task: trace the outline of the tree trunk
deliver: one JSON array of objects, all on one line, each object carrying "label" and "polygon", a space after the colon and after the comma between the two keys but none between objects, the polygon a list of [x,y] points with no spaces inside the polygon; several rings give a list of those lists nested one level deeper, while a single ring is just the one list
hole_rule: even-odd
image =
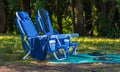
[{"label": "tree trunk", "polygon": [[22,10],[25,11],[27,11],[30,15],[31,11],[30,4],[30,0],[22,0]]},{"label": "tree trunk", "polygon": [[92,5],[90,0],[84,0],[83,3],[84,7],[83,5],[83,9],[85,13],[85,26],[87,31],[87,35],[92,36],[93,36],[93,23],[92,25],[93,21],[92,17],[93,19],[92,14]]},{"label": "tree trunk", "polygon": [[113,24],[112,27],[114,27],[115,31],[114,37],[117,38],[119,38],[120,36],[120,23],[119,22],[120,18],[120,14],[118,8],[116,8],[114,15],[113,23],[111,24]]},{"label": "tree trunk", "polygon": [[76,31],[75,18],[75,10],[74,12],[75,4],[75,0],[70,0],[71,2],[71,7],[72,5],[71,10],[72,22],[72,30],[75,34],[77,31]]},{"label": "tree trunk", "polygon": [[57,19],[58,29],[59,33],[63,34],[61,33],[63,33],[62,30],[62,14],[60,8],[59,0],[56,0],[56,11]]},{"label": "tree trunk", "polygon": [[[99,36],[109,37],[114,35],[112,34],[114,33],[113,31],[113,27],[112,24],[114,23],[112,23],[114,15],[115,9],[116,6],[115,1],[110,1],[112,0],[105,2],[104,2],[100,0],[98,0],[97,4],[98,3],[99,3],[99,7],[98,5],[96,5],[98,8],[99,13],[98,18],[98,22],[99,20],[98,27],[97,25]],[[108,9],[108,7],[109,7],[109,8]],[[110,31],[111,31],[111,32],[110,33]]]},{"label": "tree trunk", "polygon": [[6,18],[6,15],[4,3],[3,4],[2,0],[0,0],[0,33],[4,33],[5,31]]},{"label": "tree trunk", "polygon": [[82,4],[82,0],[75,0],[76,2],[77,15],[77,32],[78,32],[80,36],[85,36],[86,34],[86,30],[84,26],[82,12],[83,14]]}]

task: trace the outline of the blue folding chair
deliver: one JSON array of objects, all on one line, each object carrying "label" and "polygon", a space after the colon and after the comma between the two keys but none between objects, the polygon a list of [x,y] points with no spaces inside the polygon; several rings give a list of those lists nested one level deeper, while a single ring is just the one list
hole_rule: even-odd
[{"label": "blue folding chair", "polygon": [[[23,48],[26,54],[23,58],[23,59],[27,59],[29,55],[30,57],[31,55],[32,59],[39,60],[44,60],[46,59],[46,55],[48,54],[49,51],[50,53],[49,48],[52,48],[50,49],[54,56],[57,60],[62,60],[66,59],[66,54],[64,50],[64,47],[66,46],[60,45],[62,46],[57,45],[58,43],[57,39],[55,38],[50,38],[46,35],[41,35],[40,37],[35,27],[34,26],[34,25],[27,12],[19,11],[17,12],[16,13],[16,17],[15,21],[18,29],[20,31],[22,43]],[[61,55],[56,53],[58,52],[57,51],[60,50],[62,51]]]},{"label": "blue folding chair", "polygon": [[[67,45],[65,49],[67,54],[67,55],[76,54],[76,48],[78,44],[78,42],[71,42],[70,38],[72,37],[76,37],[80,36],[76,33],[72,34],[59,34],[57,31],[53,30],[52,25],[50,20],[49,15],[47,11],[42,9],[39,9],[37,14],[36,17],[36,24],[38,28],[38,30],[44,34],[45,35],[51,36],[52,37],[56,37],[58,40],[58,42],[59,40],[62,45]],[[68,41],[68,44],[65,42]],[[53,35],[55,36],[52,36]]]}]

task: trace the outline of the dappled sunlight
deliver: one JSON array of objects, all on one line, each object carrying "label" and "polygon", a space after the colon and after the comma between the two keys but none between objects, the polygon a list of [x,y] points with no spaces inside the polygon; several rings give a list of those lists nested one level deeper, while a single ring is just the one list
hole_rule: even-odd
[{"label": "dappled sunlight", "polygon": [[89,49],[94,50],[98,50],[94,47],[89,47]]},{"label": "dappled sunlight", "polygon": [[100,38],[86,37],[80,37],[78,38],[73,38],[70,40],[79,42],[78,49],[78,51],[87,53],[88,52],[98,51],[102,53],[109,54],[113,54],[111,53],[116,54],[118,54],[119,53],[120,55],[120,39],[114,39],[104,38]]},{"label": "dappled sunlight", "polygon": [[97,50],[98,49],[94,47],[86,44],[81,44],[79,45],[81,48],[93,50]]},{"label": "dappled sunlight", "polygon": [[73,41],[84,42],[88,42],[97,43],[102,42],[105,43],[103,42],[114,43],[115,42],[120,43],[120,39],[115,39],[103,38],[99,38],[87,37],[80,37],[78,38],[72,38]]},{"label": "dappled sunlight", "polygon": [[[0,35],[0,62],[2,62],[3,63],[7,61],[7,62],[10,61],[14,61],[22,59],[24,52],[22,48],[22,46],[20,36],[12,35]],[[1,64],[2,63],[0,63],[0,64]]]}]

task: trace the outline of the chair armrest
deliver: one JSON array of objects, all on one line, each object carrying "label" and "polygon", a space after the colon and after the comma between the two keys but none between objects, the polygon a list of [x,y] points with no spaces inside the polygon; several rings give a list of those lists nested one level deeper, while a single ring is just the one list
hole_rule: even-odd
[{"label": "chair armrest", "polygon": [[41,35],[41,36],[29,37],[27,38],[30,39],[41,38],[47,37],[47,35]]}]

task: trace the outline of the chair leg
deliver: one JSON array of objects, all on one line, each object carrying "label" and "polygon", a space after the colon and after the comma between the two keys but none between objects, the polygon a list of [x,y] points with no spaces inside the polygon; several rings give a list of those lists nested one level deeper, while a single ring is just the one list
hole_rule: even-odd
[{"label": "chair leg", "polygon": [[31,51],[29,50],[27,54],[23,57],[23,60],[28,59],[29,54],[30,56]]},{"label": "chair leg", "polygon": [[58,57],[54,51],[53,54],[57,60],[62,60],[66,59],[67,55],[66,57],[66,53],[63,48],[62,49],[64,56],[63,58],[58,58]]}]

